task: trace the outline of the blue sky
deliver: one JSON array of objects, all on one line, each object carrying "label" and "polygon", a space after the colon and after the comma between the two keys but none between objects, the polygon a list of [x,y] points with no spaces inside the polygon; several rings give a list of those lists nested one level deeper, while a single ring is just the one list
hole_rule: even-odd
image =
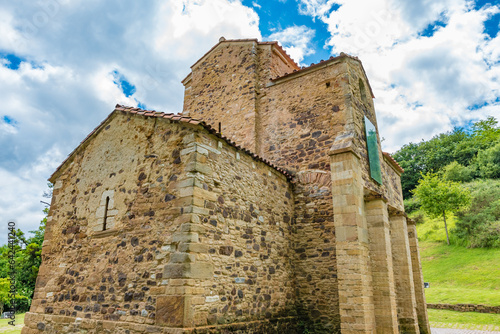
[{"label": "blue sky", "polygon": [[[278,40],[295,60],[304,67],[343,52],[359,57],[363,63],[375,95],[375,107],[384,150],[393,152],[406,143],[428,139],[437,134],[491,115],[500,118],[500,5],[498,1],[442,0],[160,0],[144,2],[116,0],[86,2],[70,0],[17,0],[0,3],[0,163],[0,187],[4,193],[0,201],[0,215],[5,222],[13,218],[23,230],[35,230],[41,218],[47,178],[88,133],[112,111],[116,103],[170,112],[182,111],[183,88],[180,82],[189,72],[189,67],[223,36],[227,38],[257,38],[261,40]],[[6,242],[6,231],[0,229],[0,244]]]}]

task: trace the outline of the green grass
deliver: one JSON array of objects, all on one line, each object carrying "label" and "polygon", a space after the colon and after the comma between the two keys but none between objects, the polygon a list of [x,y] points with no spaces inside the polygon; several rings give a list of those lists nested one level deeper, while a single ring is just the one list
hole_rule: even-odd
[{"label": "green grass", "polygon": [[[446,245],[446,235],[442,218],[431,219],[424,215],[424,223],[417,225],[417,229],[424,281],[430,283],[430,288],[426,290],[427,303],[446,303],[453,304],[462,303],[483,304],[493,306],[500,306],[500,249],[485,249],[481,248],[471,249],[455,245],[453,235],[449,234],[452,245]],[[455,226],[455,217],[451,216],[447,219],[449,231]],[[420,214],[417,212],[411,216]]]},{"label": "green grass", "polygon": [[9,323],[10,319],[0,319],[0,333],[3,334],[17,334],[21,333],[22,328],[22,324],[24,323],[25,312],[21,314],[16,314],[15,320],[15,324],[16,326],[9,325]]},{"label": "green grass", "polygon": [[[422,220],[425,222],[417,225],[417,231],[419,242],[424,241],[431,241],[445,243],[446,241],[446,234],[444,226],[444,222],[442,217],[435,218],[431,218],[426,215],[421,211],[417,211],[410,214],[410,218],[417,218],[416,220]],[[455,216],[451,215],[447,219],[447,225],[450,236],[450,240],[453,245],[454,240],[454,235],[450,232],[455,226],[456,220]],[[422,217],[419,219],[416,217]]]},{"label": "green grass", "polygon": [[428,309],[428,314],[431,327],[446,328],[474,329],[483,330],[493,330],[497,331],[500,330],[500,315],[496,314],[487,314],[472,312],[460,312],[441,310]]},{"label": "green grass", "polygon": [[427,303],[448,303],[453,304],[462,303],[483,304],[493,306],[500,306],[500,249],[469,249],[462,247],[433,242],[419,242],[424,281],[430,283],[430,288],[426,289]]},{"label": "green grass", "polygon": [[[450,233],[451,246],[446,245],[446,235],[442,218],[431,219],[424,215],[424,223],[417,225],[417,229],[424,281],[430,283],[430,288],[425,289],[427,303],[469,304],[480,304],[494,306],[500,305],[500,249],[471,249],[455,245],[453,234]],[[474,312],[462,312],[428,309],[429,318],[432,327],[441,327],[492,330],[500,330],[500,314],[486,314]],[[456,220],[454,216],[447,218],[449,231],[453,229]],[[419,212],[410,215],[416,217]]]}]

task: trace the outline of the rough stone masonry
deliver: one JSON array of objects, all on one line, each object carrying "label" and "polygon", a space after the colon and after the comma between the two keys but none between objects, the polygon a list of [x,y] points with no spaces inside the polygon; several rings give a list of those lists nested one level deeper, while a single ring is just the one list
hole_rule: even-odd
[{"label": "rough stone masonry", "polygon": [[50,178],[54,188],[33,302],[22,333],[176,333],[431,333],[429,329],[415,226],[405,215],[400,182],[401,168],[388,154],[381,151],[372,91],[359,59],[343,54],[301,69],[276,42],[260,42],[254,39],[228,40],[223,39],[194,64],[183,82],[185,89],[184,111],[177,115],[119,106],[76,148]]}]

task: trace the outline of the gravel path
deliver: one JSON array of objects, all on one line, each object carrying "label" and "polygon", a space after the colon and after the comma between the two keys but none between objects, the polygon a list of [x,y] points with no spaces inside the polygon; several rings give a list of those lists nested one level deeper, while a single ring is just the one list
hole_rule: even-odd
[{"label": "gravel path", "polygon": [[434,334],[500,334],[500,332],[496,331],[488,331],[478,330],[462,329],[442,328],[431,328],[431,333]]}]

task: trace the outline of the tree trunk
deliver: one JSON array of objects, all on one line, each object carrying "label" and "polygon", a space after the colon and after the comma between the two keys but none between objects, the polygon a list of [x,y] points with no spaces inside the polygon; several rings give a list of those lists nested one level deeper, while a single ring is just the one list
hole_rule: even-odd
[{"label": "tree trunk", "polygon": [[446,220],[445,213],[445,211],[443,211],[443,216],[445,228],[447,241],[448,247],[450,244],[448,232]]}]

